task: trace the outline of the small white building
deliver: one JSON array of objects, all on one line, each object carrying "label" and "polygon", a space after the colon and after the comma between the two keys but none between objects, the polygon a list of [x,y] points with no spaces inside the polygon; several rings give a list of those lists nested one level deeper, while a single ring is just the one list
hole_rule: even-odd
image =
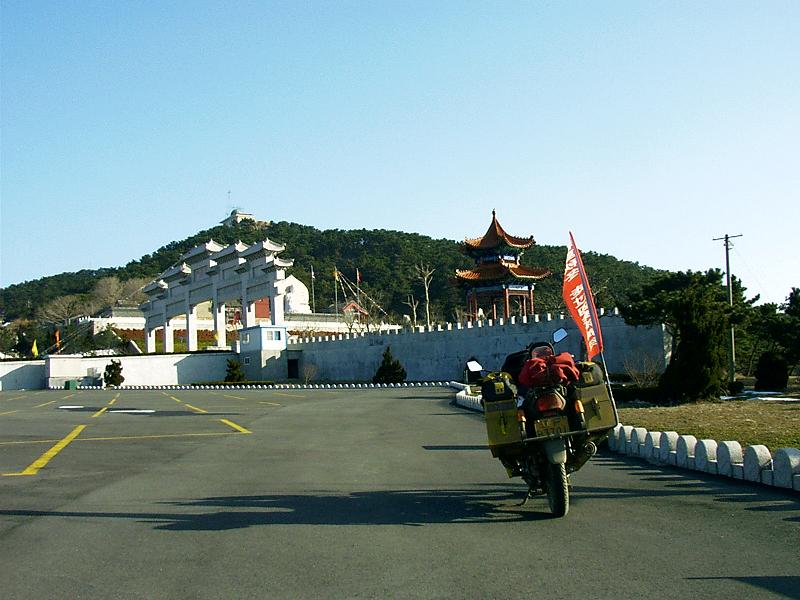
[{"label": "small white building", "polygon": [[245,220],[253,221],[257,226],[263,228],[269,225],[270,221],[263,221],[257,220],[253,214],[243,212],[237,209],[233,209],[227,218],[220,222],[221,224],[228,227],[232,227],[235,225],[240,223]]}]

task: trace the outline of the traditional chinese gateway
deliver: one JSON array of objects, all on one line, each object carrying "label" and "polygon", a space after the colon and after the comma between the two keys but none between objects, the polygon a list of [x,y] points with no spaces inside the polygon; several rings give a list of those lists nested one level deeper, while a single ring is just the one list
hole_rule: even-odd
[{"label": "traditional chinese gateway", "polygon": [[523,252],[535,244],[533,236],[523,238],[510,235],[501,226],[496,217],[496,213],[492,210],[492,221],[486,233],[480,238],[466,238],[460,246],[461,251],[473,258],[476,265],[471,269],[455,271],[456,278],[460,286],[466,289],[467,311],[470,318],[476,320],[483,316],[494,319],[498,319],[498,304],[500,304],[502,315],[507,319],[512,316],[526,316],[534,313],[534,293],[535,283],[551,275],[551,271],[545,268],[530,267],[520,264],[520,259]]}]

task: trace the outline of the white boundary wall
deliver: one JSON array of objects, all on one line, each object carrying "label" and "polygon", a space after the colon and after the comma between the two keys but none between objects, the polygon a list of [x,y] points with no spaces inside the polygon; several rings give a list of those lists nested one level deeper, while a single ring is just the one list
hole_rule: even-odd
[{"label": "white boundary wall", "polygon": [[50,387],[63,388],[66,381],[75,379],[79,385],[92,386],[97,384],[96,378],[102,376],[111,359],[120,360],[123,366],[122,374],[125,379],[122,387],[178,385],[225,380],[227,359],[238,357],[234,352],[216,352],[210,353],[127,356],[84,357],[79,355],[69,356],[51,356],[44,360],[0,362],[0,390],[41,389]]},{"label": "white boundary wall", "polygon": [[[288,351],[301,351],[300,368],[309,364],[316,365],[316,381],[370,381],[380,364],[385,347],[390,345],[392,354],[406,369],[409,381],[462,380],[465,362],[474,356],[487,370],[498,370],[508,354],[524,349],[530,342],[550,339],[553,331],[561,327],[568,329],[569,337],[555,346],[557,351],[566,351],[580,357],[582,338],[572,320],[548,315],[535,315],[528,318],[512,318],[508,323],[485,321],[441,325],[431,329],[421,328],[417,331],[329,336],[289,340]],[[634,327],[626,324],[617,313],[601,316],[606,362],[611,373],[625,373],[629,367],[642,368],[645,362],[661,373],[667,365],[670,340],[662,327]]]},{"label": "white boundary wall", "polygon": [[6,361],[0,362],[0,391],[5,390],[40,389],[45,387],[45,360],[33,360],[31,361]]}]

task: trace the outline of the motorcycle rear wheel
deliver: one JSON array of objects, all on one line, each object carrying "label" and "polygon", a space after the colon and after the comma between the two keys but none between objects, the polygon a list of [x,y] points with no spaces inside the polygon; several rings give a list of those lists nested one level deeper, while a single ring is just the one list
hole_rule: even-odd
[{"label": "motorcycle rear wheel", "polygon": [[547,475],[547,492],[549,507],[555,517],[563,517],[568,513],[569,507],[569,490],[565,464],[549,464]]}]

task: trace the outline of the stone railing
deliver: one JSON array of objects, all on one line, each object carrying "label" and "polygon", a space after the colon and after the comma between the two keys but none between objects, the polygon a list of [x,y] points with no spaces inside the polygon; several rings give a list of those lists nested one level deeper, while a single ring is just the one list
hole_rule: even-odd
[{"label": "stone railing", "polygon": [[617,453],[640,458],[654,464],[662,464],[745,481],[800,491],[800,450],[793,448],[778,448],[773,454],[765,445],[754,445],[743,447],[736,441],[717,441],[709,439],[698,439],[691,435],[680,435],[675,431],[659,432],[648,431],[644,428],[619,424],[608,436],[609,448]]}]

